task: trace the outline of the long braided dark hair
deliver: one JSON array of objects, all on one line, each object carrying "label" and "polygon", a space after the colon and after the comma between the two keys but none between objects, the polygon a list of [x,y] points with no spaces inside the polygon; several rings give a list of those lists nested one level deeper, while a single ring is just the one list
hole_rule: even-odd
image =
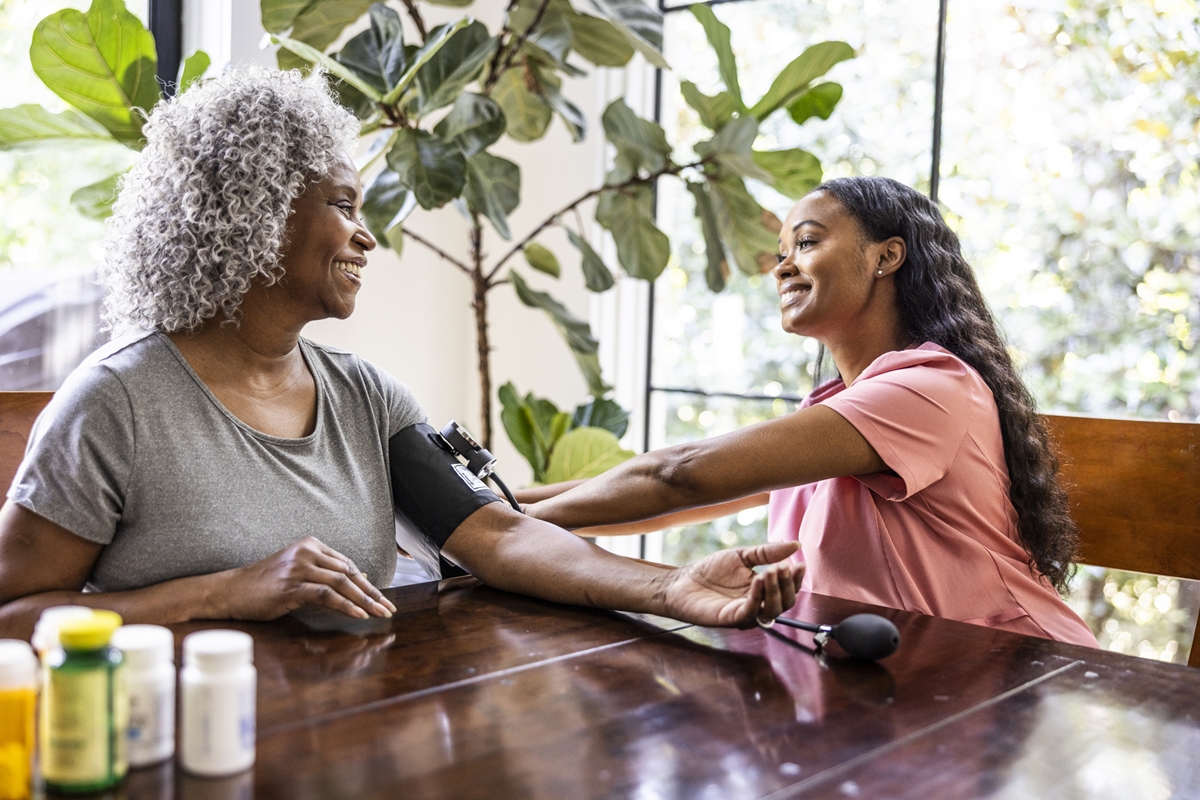
[{"label": "long braided dark hair", "polygon": [[959,240],[943,219],[937,205],[926,196],[892,179],[875,177],[856,177],[831,180],[814,189],[830,194],[856,220],[864,237],[876,243],[897,235],[906,242],[907,258],[895,275],[898,310],[904,334],[914,343],[934,342],[954,354],[973,367],[992,391],[997,407],[1010,483],[1009,496],[1017,514],[1019,538],[1031,557],[1033,567],[1046,576],[1058,591],[1064,591],[1078,547],[1078,530],[1067,509],[1066,495],[1056,479],[1058,464],[1031,394],[1017,373],[994,318],[984,300],[972,270],[963,257]]}]

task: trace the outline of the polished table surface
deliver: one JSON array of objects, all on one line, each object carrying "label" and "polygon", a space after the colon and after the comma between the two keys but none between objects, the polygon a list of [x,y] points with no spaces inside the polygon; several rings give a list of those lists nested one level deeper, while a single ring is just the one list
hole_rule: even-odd
[{"label": "polished table surface", "polygon": [[721,798],[854,797],[921,798],[1159,798],[1200,796],[1200,671],[815,595],[803,595],[792,616],[826,624],[867,609],[892,618],[903,636],[899,652],[877,664],[811,654],[812,635],[792,630],[717,630],[685,626],[671,621],[566,607],[489,589],[468,578],[387,590],[400,612],[391,620],[356,622],[322,611],[269,623],[192,623],[174,626],[177,637],[210,627],[235,627],[253,634],[259,679],[257,764],[243,775],[217,780],[189,777],[171,765],[134,771],[116,795],[131,798]]}]

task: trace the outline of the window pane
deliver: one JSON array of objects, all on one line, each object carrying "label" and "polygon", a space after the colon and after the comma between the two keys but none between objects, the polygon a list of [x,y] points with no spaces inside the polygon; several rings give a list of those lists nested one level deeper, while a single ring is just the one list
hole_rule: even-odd
[{"label": "window pane", "polygon": [[1195,351],[1200,321],[1200,196],[1195,91],[1200,82],[1200,8],[1197,4],[1142,0],[1107,2],[978,0],[951,4],[940,197],[1026,371],[1027,380],[1043,408],[1113,416],[1129,415],[1180,420],[1200,419],[1200,360]]}]

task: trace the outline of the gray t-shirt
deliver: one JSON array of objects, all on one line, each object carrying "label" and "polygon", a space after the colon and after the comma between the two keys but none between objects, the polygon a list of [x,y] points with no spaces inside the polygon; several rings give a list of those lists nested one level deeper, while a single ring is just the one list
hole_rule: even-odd
[{"label": "gray t-shirt", "polygon": [[259,433],[236,418],[216,399],[163,333],[144,333],[109,343],[73,372],[34,424],[24,459],[7,497],[89,541],[105,544],[89,579],[90,589],[113,591],[141,587],[180,577],[215,572],[255,562],[310,534],[350,558],[376,585],[388,585],[397,557],[387,440],[403,428],[426,420],[406,386],[353,354],[300,339],[301,351],[317,385],[317,421],[312,435],[290,440]]}]

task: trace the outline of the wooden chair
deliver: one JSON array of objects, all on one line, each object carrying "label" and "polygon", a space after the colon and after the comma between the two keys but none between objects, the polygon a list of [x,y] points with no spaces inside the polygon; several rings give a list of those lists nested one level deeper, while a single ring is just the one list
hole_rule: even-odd
[{"label": "wooden chair", "polygon": [[52,397],[52,392],[0,392],[0,504],[4,503],[2,497],[7,491],[23,457],[30,430],[35,419]]},{"label": "wooden chair", "polygon": [[[1072,514],[1080,529],[1082,564],[1200,581],[1200,424],[1058,416],[1044,417],[1062,463],[1061,478],[1067,490]],[[1200,668],[1200,626],[1198,622],[1188,664]]]}]

